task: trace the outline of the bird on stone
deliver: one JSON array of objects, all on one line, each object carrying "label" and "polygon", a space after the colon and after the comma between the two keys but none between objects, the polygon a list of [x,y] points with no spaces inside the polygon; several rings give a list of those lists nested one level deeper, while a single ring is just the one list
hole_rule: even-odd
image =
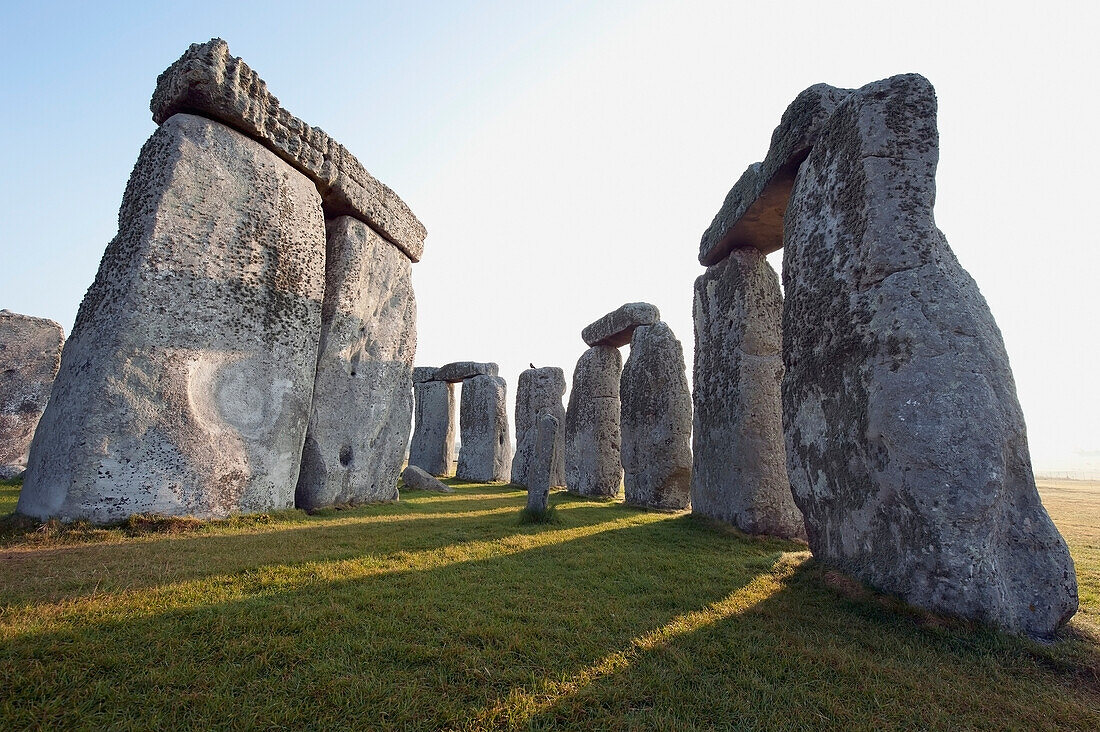
[{"label": "bird on stone", "polygon": [[531,369],[535,369],[536,368],[534,364],[532,363],[529,364]]}]

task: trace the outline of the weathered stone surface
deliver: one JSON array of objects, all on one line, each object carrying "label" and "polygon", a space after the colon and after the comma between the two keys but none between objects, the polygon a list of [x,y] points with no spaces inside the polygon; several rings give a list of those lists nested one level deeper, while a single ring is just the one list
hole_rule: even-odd
[{"label": "weathered stone surface", "polygon": [[511,459],[511,446],[506,408],[506,382],[496,375],[481,374],[467,379],[463,382],[460,409],[460,448],[456,477],[475,482],[508,482]]},{"label": "weathered stone surface", "polygon": [[539,414],[535,431],[534,447],[528,473],[529,478],[527,510],[542,513],[547,510],[549,492],[552,485],[553,472],[560,461],[562,424],[558,417],[547,410]]},{"label": "weathered stone surface", "polygon": [[556,444],[555,461],[550,474],[550,486],[565,486],[564,445],[565,408],[561,402],[566,390],[564,371],[559,367],[543,367],[524,370],[519,377],[516,394],[515,418],[516,428],[516,452],[513,458],[511,472],[511,482],[516,485],[529,486],[541,414],[550,413],[556,417],[559,430],[555,438]]},{"label": "weathered stone surface", "polygon": [[620,381],[622,370],[622,358],[618,348],[611,346],[594,346],[582,354],[575,367],[566,416],[565,443],[565,463],[566,485],[570,491],[583,496],[613,497],[618,495],[623,476],[621,459],[620,398]]},{"label": "weathered stone surface", "polygon": [[434,367],[414,367],[413,372],[412,379],[414,383],[420,383],[433,380],[438,368]]},{"label": "weathered stone surface", "polygon": [[441,482],[436,478],[415,465],[408,465],[400,475],[406,487],[411,490],[422,490],[449,493],[453,493],[454,489]]},{"label": "weathered stone surface", "polygon": [[696,280],[694,307],[695,345],[693,392],[693,464],[691,482],[691,504],[693,513],[728,522],[745,532],[791,538],[805,538],[804,520],[793,499],[786,468],[781,408],[782,356],[782,299],[778,277],[761,252],[752,248],[739,248]]},{"label": "weathered stone surface", "polygon": [[913,604],[1038,635],[1049,635],[1075,612],[1078,600],[1074,567],[1065,544],[1044,509],[1035,488],[1024,424],[1001,335],[976,284],[958,263],[933,219],[938,142],[935,92],[924,78],[909,74],[864,86],[836,109],[799,173],[786,216],[783,410],[789,473],[796,501],[804,513],[811,549],[818,558]]},{"label": "weathered stone surface", "polygon": [[49,402],[32,445],[26,479],[17,510],[32,517],[113,521],[141,511],[215,518],[234,512],[262,511],[292,507],[313,391],[324,284],[324,221],[317,187],[266,148],[217,122],[181,113],[166,121],[142,148],[120,208],[118,235],[107,247],[95,280],[82,302]]},{"label": "weathered stone surface", "polygon": [[342,216],[327,220],[326,279],[314,395],[295,498],[296,506],[308,510],[339,504],[354,504],[396,499],[396,485],[410,432],[412,416],[412,366],[416,345],[416,303],[411,280],[412,262],[359,219]]},{"label": "weathered stone surface", "polygon": [[588,346],[605,345],[619,347],[629,344],[635,328],[639,326],[656,324],[660,319],[660,312],[655,306],[642,302],[627,303],[584,328],[581,337]]},{"label": "weathered stone surface", "polygon": [[19,474],[26,468],[28,453],[33,436],[49,397],[51,388],[59,367],[64,336],[61,326],[51,320],[18,314],[5,309],[0,312],[0,478],[7,479]]},{"label": "weathered stone surface", "polygon": [[705,267],[720,262],[735,248],[752,247],[766,253],[778,250],[783,244],[783,218],[798,168],[808,155],[823,125],[841,101],[851,94],[851,90],[838,89],[822,83],[804,90],[785,111],[779,125],[773,132],[769,149],[764,161],[749,166],[727,195],[722,207],[701,239],[699,260]]},{"label": "weathered stone surface", "polygon": [[625,500],[628,504],[663,509],[685,509],[690,503],[692,405],[681,344],[664,322],[649,326],[640,326],[634,332],[629,356],[623,368],[620,387],[622,444],[621,454],[624,471]]},{"label": "weathered stone surface", "polygon": [[414,376],[415,424],[408,462],[435,476],[449,476],[455,457],[455,403],[454,386],[450,383],[430,380],[417,382]]},{"label": "weathered stone surface", "polygon": [[433,376],[434,380],[455,383],[480,375],[486,375],[497,376],[499,371],[497,363],[486,363],[467,361],[450,363],[438,368]]},{"label": "weathered stone surface", "polygon": [[319,128],[310,126],[281,107],[278,99],[267,90],[267,85],[244,61],[231,55],[227,43],[219,38],[193,45],[159,77],[150,105],[154,121],[159,125],[179,112],[199,114],[217,120],[254,138],[313,181],[321,192],[327,216],[352,215],[364,220],[384,237],[395,244],[415,263],[421,259],[426,230],[396,193],[370,175],[354,155]]}]

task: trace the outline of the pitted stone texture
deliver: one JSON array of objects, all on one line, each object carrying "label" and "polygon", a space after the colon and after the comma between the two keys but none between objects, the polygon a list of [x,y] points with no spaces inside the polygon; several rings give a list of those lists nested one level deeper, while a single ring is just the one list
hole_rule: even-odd
[{"label": "pitted stone texture", "polygon": [[436,367],[414,367],[412,377],[413,383],[421,383],[433,380],[435,375],[438,370]]},{"label": "pitted stone texture", "polygon": [[2,310],[0,314],[0,478],[7,479],[19,474],[26,468],[28,453],[34,433],[48,401],[52,385],[59,367],[64,338],[62,327],[52,320],[33,317]]},{"label": "pitted stone texture", "polygon": [[219,38],[200,44],[192,44],[182,56],[160,75],[150,105],[154,121],[160,125],[176,113],[195,113],[217,120],[254,138],[313,181],[320,190],[327,216],[352,215],[364,220],[387,239],[395,244],[415,263],[421,259],[426,230],[396,193],[370,175],[354,155],[319,128],[310,126],[281,107],[278,99],[269,92],[265,82],[242,60],[230,54],[227,43]]},{"label": "pitted stone texture", "polygon": [[735,248],[753,247],[767,254],[783,246],[783,219],[798,168],[808,155],[823,125],[839,104],[851,94],[852,90],[838,89],[825,84],[818,84],[803,91],[784,112],[780,124],[773,132],[769,149],[763,162],[750,165],[727,195],[722,207],[701,239],[699,260],[705,267],[720,262]]},{"label": "pitted stone texture", "polygon": [[802,516],[794,502],[786,469],[781,407],[782,357],[782,299],[778,277],[762,253],[749,247],[736,250],[696,280],[694,305],[695,349],[693,389],[693,465],[691,483],[692,512],[730,523],[745,532],[791,538],[805,538]]},{"label": "pitted stone texture", "polygon": [[324,222],[317,187],[266,148],[217,122],[181,113],[163,124],[143,147],[121,204],[118,234],[107,247],[94,282],[82,302],[50,400],[35,437],[18,511],[29,516],[108,522],[147,512],[208,518],[292,507],[313,391],[324,281]]},{"label": "pitted stone texture", "polygon": [[481,375],[497,376],[499,371],[498,364],[489,362],[485,363],[468,361],[448,363],[437,369],[433,380],[455,383]]},{"label": "pitted stone texture", "polygon": [[455,457],[455,402],[454,387],[451,383],[436,381],[414,382],[415,424],[408,462],[435,476],[449,476]]},{"label": "pitted stone texture", "polygon": [[566,416],[565,457],[566,485],[570,491],[582,496],[613,497],[619,494],[623,473],[621,458],[620,399],[620,381],[622,370],[622,358],[618,348],[611,346],[594,346],[581,355],[575,368]]},{"label": "pitted stone texture", "polygon": [[421,490],[448,493],[453,493],[454,489],[445,484],[415,465],[408,465],[400,475],[406,487],[411,490]]},{"label": "pitted stone texture", "polygon": [[623,368],[620,389],[621,403],[622,463],[624,469],[625,499],[627,504],[662,509],[686,509],[690,504],[692,403],[686,375],[682,346],[666,323],[660,322],[654,325],[637,327],[632,338],[630,354]]},{"label": "pitted stone texture", "polygon": [[789,474],[796,500],[805,515],[810,547],[818,558],[915,605],[1047,637],[1077,609],[1076,577],[1066,545],[1044,510],[1035,487],[1023,418],[1001,335],[975,283],[959,265],[933,219],[938,142],[935,92],[920,76],[907,74],[865,86],[838,107],[799,173],[786,218],[783,409]]},{"label": "pitted stone texture", "polygon": [[534,448],[528,473],[529,477],[527,510],[543,514],[547,510],[549,492],[552,486],[552,478],[555,467],[560,461],[562,424],[558,417],[547,411],[539,414],[535,428]]},{"label": "pitted stone texture", "polygon": [[473,482],[508,482],[511,459],[511,446],[506,408],[506,382],[497,375],[481,374],[463,381],[460,410],[460,448],[456,477]]},{"label": "pitted stone texture", "polygon": [[556,417],[559,430],[555,438],[556,444],[555,461],[550,474],[550,486],[565,486],[564,441],[566,414],[562,402],[566,387],[564,372],[560,367],[543,367],[524,370],[519,377],[516,395],[515,417],[516,429],[516,452],[513,458],[511,470],[511,483],[529,487],[540,416],[548,412]]},{"label": "pitted stone texture", "polygon": [[409,259],[357,218],[343,216],[327,220],[326,281],[313,403],[295,498],[296,507],[308,510],[339,504],[357,504],[396,499],[397,481],[412,425],[412,366],[416,345],[416,303],[411,280],[412,265]]},{"label": "pitted stone texture", "polygon": [[642,302],[627,303],[584,328],[581,337],[588,346],[605,345],[619,347],[629,344],[635,328],[639,326],[656,324],[660,319],[660,313],[656,306]]}]

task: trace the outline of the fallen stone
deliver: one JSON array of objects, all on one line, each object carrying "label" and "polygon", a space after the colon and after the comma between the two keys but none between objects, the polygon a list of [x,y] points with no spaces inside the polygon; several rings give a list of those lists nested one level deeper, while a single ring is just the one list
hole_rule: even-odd
[{"label": "fallen stone", "polygon": [[789,475],[815,557],[916,606],[995,624],[1009,630],[1048,637],[1078,609],[1077,586],[1072,558],[1036,493],[1023,418],[1002,337],[977,286],[956,260],[933,217],[938,146],[935,92],[925,78],[907,74],[864,86],[837,107],[799,172],[786,215],[783,274],[785,295],[783,412]]},{"label": "fallen stone", "polygon": [[460,409],[460,448],[456,477],[473,482],[508,482],[511,459],[511,448],[506,407],[506,382],[496,375],[481,374],[467,379],[463,382]]},{"label": "fallen stone", "polygon": [[547,413],[556,416],[559,430],[555,438],[556,443],[555,462],[551,469],[550,486],[565,486],[564,447],[564,429],[566,416],[562,401],[566,388],[563,370],[558,367],[529,368],[521,373],[518,381],[515,411],[516,435],[516,451],[512,461],[511,483],[522,486],[529,486],[530,475],[536,444],[541,415]]},{"label": "fallen stone", "polygon": [[548,411],[540,413],[535,429],[536,435],[529,473],[527,510],[537,513],[545,513],[548,507],[548,497],[552,482],[555,467],[560,460],[560,435],[562,431],[562,424],[554,414]]},{"label": "fallen stone", "polygon": [[455,383],[481,375],[498,376],[499,366],[495,363],[486,363],[466,361],[449,363],[437,369],[433,380]]},{"label": "fallen stone", "polygon": [[621,406],[622,456],[626,504],[672,510],[686,509],[690,504],[692,403],[686,375],[682,347],[666,323],[659,322],[651,326],[640,326],[634,331],[629,356],[623,368],[620,388]]},{"label": "fallen stone", "polygon": [[622,371],[622,358],[618,348],[611,346],[594,346],[582,354],[575,367],[566,416],[565,443],[565,465],[566,485],[570,491],[582,496],[613,497],[618,495],[623,476],[621,459],[620,398],[620,379]]},{"label": "fallen stone", "polygon": [[422,490],[449,493],[453,493],[454,489],[445,484],[415,465],[408,465],[400,475],[406,487],[411,490]]},{"label": "fallen stone", "polygon": [[783,247],[783,219],[798,168],[808,155],[824,124],[838,104],[851,94],[851,90],[838,89],[825,84],[818,84],[803,91],[785,111],[779,125],[773,132],[769,149],[763,162],[751,165],[728,193],[720,210],[701,239],[699,261],[705,266],[717,264],[736,248],[753,247],[766,254]]},{"label": "fallen stone", "polygon": [[416,345],[416,303],[411,280],[412,262],[359,219],[342,216],[327,220],[326,279],[312,409],[295,496],[296,507],[308,510],[339,504],[357,504],[396,499],[396,484],[410,433],[412,416],[412,366]]},{"label": "fallen stone", "polygon": [[781,404],[781,386],[783,374],[781,321],[783,306],[778,277],[759,249],[739,248],[696,280],[694,307],[695,345],[693,392],[694,419],[692,448],[691,505],[693,513],[730,523],[745,532],[789,538],[805,538],[802,516],[794,502],[786,469]]},{"label": "fallen stone", "polygon": [[605,345],[619,347],[629,344],[635,328],[644,325],[652,325],[660,321],[660,312],[655,306],[642,302],[627,303],[584,328],[581,337],[588,346]]},{"label": "fallen stone", "polygon": [[415,424],[408,462],[435,476],[449,476],[455,457],[455,403],[454,386],[450,383],[432,380],[418,381],[414,378]]},{"label": "fallen stone", "polygon": [[354,155],[319,128],[310,126],[281,107],[278,99],[268,91],[266,83],[242,60],[231,55],[226,41],[216,38],[201,44],[192,44],[182,56],[160,75],[150,105],[154,121],[160,125],[179,112],[203,115],[221,122],[254,138],[315,183],[322,195],[326,216],[352,215],[365,221],[385,238],[397,246],[415,263],[421,259],[426,230],[396,193],[370,175]]},{"label": "fallen stone", "polygon": [[325,230],[320,198],[314,184],[262,145],[219,123],[183,113],[164,122],[143,147],[121,204],[118,234],[107,247],[94,283],[83,300],[48,404],[32,444],[25,484],[16,510],[28,516],[110,522],[141,512],[209,518],[292,507],[313,391],[324,286]]},{"label": "fallen stone", "polygon": [[33,317],[2,310],[0,314],[0,479],[9,479],[23,472],[26,468],[29,448],[38,423],[49,399],[51,388],[59,367],[64,337],[62,327],[52,320]]}]

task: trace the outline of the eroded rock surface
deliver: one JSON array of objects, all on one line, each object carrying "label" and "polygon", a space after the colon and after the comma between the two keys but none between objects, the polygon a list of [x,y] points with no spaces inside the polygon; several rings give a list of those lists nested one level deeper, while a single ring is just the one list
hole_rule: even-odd
[{"label": "eroded rock surface", "polygon": [[535,428],[535,437],[529,471],[527,510],[543,514],[547,510],[549,492],[552,486],[554,471],[560,459],[562,425],[557,416],[547,410],[539,414]]},{"label": "eroded rock surface", "polygon": [[414,465],[408,465],[400,475],[406,487],[411,490],[421,490],[448,493],[453,493],[454,489],[443,483],[422,469]]},{"label": "eroded rock surface", "polygon": [[664,321],[651,326],[639,326],[633,333],[630,354],[623,368],[620,388],[622,444],[621,455],[624,472],[625,499],[628,504],[663,509],[685,509],[690,503],[692,406],[681,344]]},{"label": "eroded rock surface", "polygon": [[1001,335],[977,286],[958,263],[933,219],[938,142],[935,92],[923,77],[908,74],[867,85],[838,105],[799,172],[786,215],[783,409],[789,474],[815,556],[879,588],[930,610],[991,622],[1011,630],[1048,636],[1077,610],[1077,590],[1073,561],[1036,493],[1023,419]]},{"label": "eroded rock surface", "polygon": [[623,476],[621,457],[620,398],[620,381],[622,370],[622,358],[618,348],[611,346],[594,346],[582,354],[575,367],[566,416],[565,441],[565,469],[566,485],[570,491],[583,496],[613,497],[618,495]]},{"label": "eroded rock surface", "polygon": [[463,380],[460,410],[460,447],[456,477],[473,482],[507,482],[510,476],[511,446],[506,408],[506,382],[496,375],[482,374]]},{"label": "eroded rock surface", "polygon": [[62,327],[52,320],[23,315],[3,309],[0,313],[0,478],[7,479],[16,476],[26,468],[29,448],[37,426],[48,401],[53,383],[59,367],[64,337]]},{"label": "eroded rock surface", "polygon": [[655,306],[642,302],[625,304],[584,328],[581,337],[588,346],[605,345],[619,347],[629,344],[635,328],[644,325],[652,325],[660,321],[660,312]]},{"label": "eroded rock surface", "polygon": [[480,362],[465,361],[449,363],[438,368],[432,378],[435,380],[456,383],[481,375],[497,376],[499,371],[498,364],[489,362],[484,363]]},{"label": "eroded rock surface", "polygon": [[513,458],[511,470],[511,483],[529,487],[531,478],[530,473],[535,452],[541,415],[548,413],[557,418],[558,431],[556,435],[555,464],[551,466],[550,485],[554,487],[565,485],[565,470],[564,449],[566,413],[562,402],[566,389],[564,373],[560,367],[543,367],[524,370],[520,375],[517,386],[515,411],[516,433],[516,452]]},{"label": "eroded rock surface", "polygon": [[415,424],[409,455],[409,463],[421,468],[431,475],[448,476],[455,458],[455,403],[454,386],[450,383],[428,379],[419,382],[414,375]]}]

